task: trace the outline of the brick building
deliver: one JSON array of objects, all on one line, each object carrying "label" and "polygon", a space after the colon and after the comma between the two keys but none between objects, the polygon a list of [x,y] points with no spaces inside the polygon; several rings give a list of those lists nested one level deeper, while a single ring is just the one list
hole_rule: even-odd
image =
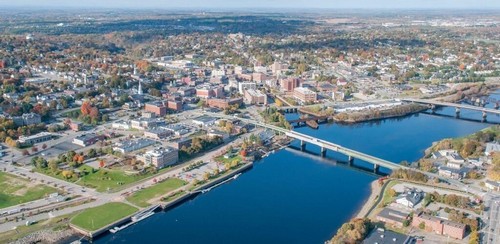
[{"label": "brick building", "polygon": [[298,87],[294,89],[294,97],[302,102],[306,103],[307,102],[313,102],[317,101],[317,93],[310,90],[307,88],[302,87]]},{"label": "brick building", "polygon": [[425,230],[431,232],[435,232],[436,234],[448,236],[452,238],[459,239],[463,239],[465,235],[466,224],[463,224],[441,219],[427,214],[426,214],[421,211],[415,213],[413,219],[412,226],[418,228],[422,222],[425,224]]},{"label": "brick building", "polygon": [[280,80],[280,85],[281,89],[285,91],[286,92],[293,92],[295,88],[300,86],[300,79],[296,78],[286,78],[288,79],[284,79]]},{"label": "brick building", "polygon": [[158,116],[165,116],[167,111],[167,107],[161,102],[149,102],[151,103],[146,103],[145,106],[144,110],[148,112],[151,112],[157,115]]},{"label": "brick building", "polygon": [[207,106],[210,107],[222,109],[225,109],[229,107],[230,106],[238,104],[240,106],[243,101],[243,99],[241,98],[223,99],[217,99],[213,98],[215,99],[207,99]]}]

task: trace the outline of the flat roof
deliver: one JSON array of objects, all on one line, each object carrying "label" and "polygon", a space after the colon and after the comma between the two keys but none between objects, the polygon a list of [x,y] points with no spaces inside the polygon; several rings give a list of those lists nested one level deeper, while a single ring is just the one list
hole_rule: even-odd
[{"label": "flat roof", "polygon": [[204,115],[193,119],[193,121],[197,121],[205,123],[210,122],[216,120],[216,118]]},{"label": "flat roof", "polygon": [[364,239],[362,243],[365,244],[382,244],[409,243],[410,237],[406,235],[387,230],[384,230],[380,228],[379,229],[375,229],[369,233],[369,235]]}]

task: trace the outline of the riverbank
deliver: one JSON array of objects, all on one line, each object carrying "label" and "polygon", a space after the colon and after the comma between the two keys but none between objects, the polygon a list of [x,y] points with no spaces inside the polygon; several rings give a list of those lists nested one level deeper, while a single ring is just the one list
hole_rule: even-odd
[{"label": "riverbank", "polygon": [[355,123],[366,122],[376,120],[381,120],[385,119],[405,116],[425,111],[428,107],[418,104],[405,104],[386,109],[372,109],[356,112],[348,112],[339,113],[333,116],[333,121],[340,123]]},{"label": "riverbank", "polygon": [[381,193],[382,187],[379,182],[379,180],[374,180],[370,185],[370,195],[354,217],[355,218],[363,218],[367,217],[366,215],[368,214],[376,200],[379,198]]}]

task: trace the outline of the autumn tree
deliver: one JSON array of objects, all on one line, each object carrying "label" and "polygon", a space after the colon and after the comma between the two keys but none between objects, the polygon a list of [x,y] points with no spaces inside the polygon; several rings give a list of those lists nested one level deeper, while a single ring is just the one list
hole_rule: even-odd
[{"label": "autumn tree", "polygon": [[89,115],[91,111],[92,107],[91,103],[89,102],[91,101],[84,101],[81,106],[81,111],[82,115]]}]

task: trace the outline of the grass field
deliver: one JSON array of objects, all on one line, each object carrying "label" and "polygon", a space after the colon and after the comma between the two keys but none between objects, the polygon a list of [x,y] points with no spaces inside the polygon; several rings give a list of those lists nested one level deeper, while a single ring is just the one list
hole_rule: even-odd
[{"label": "grass field", "polygon": [[32,201],[43,198],[49,194],[57,192],[54,188],[31,182],[22,178],[9,174],[0,171],[0,208],[3,208]]},{"label": "grass field", "polygon": [[127,185],[146,178],[152,175],[151,174],[137,175],[128,175],[124,172],[119,170],[97,169],[93,169],[92,167],[85,165],[78,168],[82,175],[83,176],[79,179],[75,176],[71,178],[67,179],[63,177],[61,173],[55,174],[48,169],[46,170],[41,170],[37,169],[36,171],[53,177],[78,184],[86,187],[95,188],[98,192],[112,191],[123,188]]},{"label": "grass field", "polygon": [[92,170],[92,167],[84,165],[78,169],[83,172],[87,172],[86,175],[82,176],[80,180],[76,183],[87,187],[96,188],[97,191],[102,192],[107,191],[108,189],[112,191],[116,188],[120,188],[125,185],[141,180],[150,176],[149,174],[139,175],[127,175],[125,172],[116,170],[108,170],[102,169],[96,170]]},{"label": "grass field", "polygon": [[79,227],[89,231],[94,231],[98,229],[106,226],[114,222],[132,214],[138,210],[138,209],[127,204],[115,202],[111,202],[97,207],[87,209],[75,216],[71,221],[71,223]]},{"label": "grass field", "polygon": [[166,180],[151,187],[146,188],[135,193],[128,197],[127,198],[128,201],[138,206],[142,207],[146,207],[150,205],[147,201],[154,198],[159,197],[168,193],[186,184],[186,182],[182,180],[174,178]]}]

